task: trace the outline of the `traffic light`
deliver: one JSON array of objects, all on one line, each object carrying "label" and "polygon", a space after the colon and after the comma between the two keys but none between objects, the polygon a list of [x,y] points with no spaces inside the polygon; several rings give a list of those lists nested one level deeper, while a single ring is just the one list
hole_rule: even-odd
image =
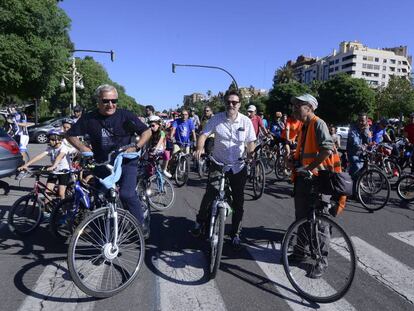
[{"label": "traffic light", "polygon": [[175,66],[176,66],[173,62],[172,64],[172,72],[175,73]]},{"label": "traffic light", "polygon": [[115,55],[113,50],[110,51],[111,57],[111,61],[113,62],[114,61],[114,57]]}]

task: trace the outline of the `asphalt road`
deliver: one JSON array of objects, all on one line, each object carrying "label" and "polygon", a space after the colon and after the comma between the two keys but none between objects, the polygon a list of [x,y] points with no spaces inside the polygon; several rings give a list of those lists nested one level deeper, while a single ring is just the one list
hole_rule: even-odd
[{"label": "asphalt road", "polygon": [[[9,179],[12,189],[8,196],[0,195],[0,213],[3,217],[0,224],[0,267],[1,288],[0,292],[1,310],[253,310],[414,310],[414,211],[412,206],[401,204],[394,193],[390,205],[374,213],[369,213],[357,203],[351,201],[342,215],[336,219],[353,239],[360,262],[353,285],[346,296],[334,304],[317,304],[304,300],[298,296],[287,280],[280,262],[280,243],[287,228],[294,219],[293,200],[290,195],[292,188],[286,183],[276,183],[270,174],[264,196],[258,201],[252,200],[252,191],[248,185],[245,195],[246,202],[243,229],[243,250],[233,251],[227,243],[224,247],[223,260],[216,279],[212,282],[206,279],[207,263],[203,242],[193,238],[188,232],[192,225],[204,191],[205,181],[192,174],[187,186],[176,190],[177,197],[175,205],[169,210],[162,213],[156,212],[152,213],[151,236],[147,244],[145,262],[138,278],[128,289],[112,298],[97,300],[86,296],[73,285],[67,272],[66,263],[66,245],[58,245],[51,236],[46,225],[42,225],[35,233],[23,239],[11,233],[5,222],[10,205],[19,197],[27,193],[33,184],[33,179],[23,180],[20,187],[15,180]],[[45,146],[29,145],[29,151],[32,156]],[[230,229],[228,220],[226,229]]]}]

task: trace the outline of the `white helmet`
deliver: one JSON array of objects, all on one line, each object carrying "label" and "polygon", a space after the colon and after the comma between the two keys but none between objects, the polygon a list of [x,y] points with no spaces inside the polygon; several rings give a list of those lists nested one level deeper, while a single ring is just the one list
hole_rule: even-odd
[{"label": "white helmet", "polygon": [[158,116],[154,115],[151,115],[148,119],[148,121],[149,123],[154,122],[162,123],[162,119]]}]

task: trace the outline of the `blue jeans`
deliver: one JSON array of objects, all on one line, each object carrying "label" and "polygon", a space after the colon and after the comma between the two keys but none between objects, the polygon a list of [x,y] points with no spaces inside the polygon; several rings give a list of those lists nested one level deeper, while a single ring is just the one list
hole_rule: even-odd
[{"label": "blue jeans", "polygon": [[[137,178],[137,171],[138,159],[124,159],[122,165],[122,173],[119,182],[120,193],[119,193],[121,202],[122,202],[124,208],[130,212],[137,220],[140,224],[144,224],[143,205],[136,192]],[[104,167],[95,167],[95,173],[97,177],[103,178],[109,175],[109,171]]]}]

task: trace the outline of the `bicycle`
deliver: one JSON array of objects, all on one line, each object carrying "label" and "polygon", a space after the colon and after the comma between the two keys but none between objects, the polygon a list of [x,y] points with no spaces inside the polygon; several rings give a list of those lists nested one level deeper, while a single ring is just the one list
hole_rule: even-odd
[{"label": "bicycle", "polygon": [[190,156],[187,152],[187,149],[189,145],[188,143],[183,143],[179,146],[180,150],[174,154],[170,162],[171,164],[171,171],[174,172],[174,177],[177,187],[181,187],[185,185],[187,183],[189,175],[190,169]]},{"label": "bicycle", "polygon": [[209,251],[209,275],[210,279],[214,279],[217,273],[220,264],[224,240],[225,222],[226,218],[230,216],[232,212],[231,205],[232,200],[231,196],[231,192],[228,181],[226,177],[226,169],[232,166],[217,162],[210,155],[207,160],[214,162],[221,170],[221,174],[219,178],[219,191],[211,206],[210,220],[210,224],[207,238],[208,238],[210,248]]},{"label": "bicycle", "polygon": [[175,201],[175,193],[173,184],[163,174],[159,163],[160,155],[151,155],[147,161],[141,161],[138,166],[138,177],[136,190],[143,200],[148,202],[151,207],[160,211],[166,210],[172,207]]},{"label": "bicycle", "polygon": [[[289,166],[287,165],[286,154],[286,150],[283,144],[279,143],[277,150],[276,158],[274,168],[276,179],[278,181],[284,181],[288,179],[291,175],[291,170]],[[290,154],[294,154],[294,150],[290,152],[292,153]]]},{"label": "bicycle", "polygon": [[45,184],[39,180],[42,177],[47,177],[51,174],[55,174],[45,170],[46,166],[38,170],[31,170],[23,171],[15,178],[20,180],[28,176],[35,176],[35,182],[32,191],[16,200],[9,211],[8,218],[8,224],[10,231],[22,235],[27,235],[36,229],[40,224],[45,213],[50,213],[55,207],[60,200],[60,199],[51,197],[53,196],[58,197],[58,192],[54,190],[48,190]]},{"label": "bicycle", "polygon": [[411,172],[411,174],[404,175],[400,177],[396,184],[397,193],[400,198],[405,201],[410,202],[414,201],[414,176]]},{"label": "bicycle", "polygon": [[262,196],[264,191],[265,185],[265,168],[263,163],[260,158],[260,151],[262,147],[260,144],[254,149],[254,156],[251,162],[247,164],[248,174],[248,180],[252,183],[253,189],[253,198],[257,200]]},{"label": "bicycle", "polygon": [[[309,300],[321,303],[333,302],[343,297],[349,289],[354,279],[356,267],[356,256],[353,243],[342,227],[332,220],[327,212],[330,207],[330,203],[323,202],[321,194],[319,194],[317,176],[312,176],[304,179],[310,189],[309,212],[308,217],[297,220],[290,225],[284,236],[282,243],[282,260],[285,272],[289,281],[301,296]],[[322,275],[315,275],[318,269],[322,271]]]},{"label": "bicycle", "polygon": [[388,203],[390,195],[391,189],[389,180],[382,170],[375,164],[375,154],[373,150],[369,150],[365,148],[362,153],[361,156],[364,162],[363,167],[358,173],[358,178],[356,184],[357,197],[359,201],[369,212],[373,212],[383,208]]},{"label": "bicycle", "polygon": [[[94,163],[95,166],[106,166],[113,174],[103,180],[98,179],[108,189],[105,193],[106,204],[89,215],[79,224],[71,238],[68,251],[68,265],[70,276],[77,287],[90,296],[101,298],[113,296],[128,287],[138,275],[144,259],[145,249],[145,241],[141,226],[129,212],[123,209],[115,184],[116,180],[112,180],[112,176],[117,176],[113,166],[109,165],[111,157],[115,152],[111,152],[108,156],[108,161],[101,163]],[[115,160],[115,166],[119,157],[132,155],[121,152]],[[121,147],[118,151],[125,151],[129,146]]]}]

